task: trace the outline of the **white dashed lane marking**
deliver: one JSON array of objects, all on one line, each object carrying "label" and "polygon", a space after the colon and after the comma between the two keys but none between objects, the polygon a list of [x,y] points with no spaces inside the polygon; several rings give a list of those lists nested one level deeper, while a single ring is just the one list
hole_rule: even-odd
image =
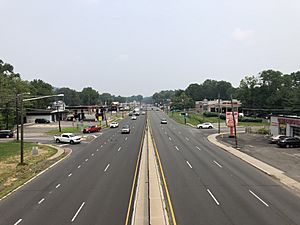
[{"label": "white dashed lane marking", "polygon": [[37,203],[40,204],[46,199],[43,198]]}]

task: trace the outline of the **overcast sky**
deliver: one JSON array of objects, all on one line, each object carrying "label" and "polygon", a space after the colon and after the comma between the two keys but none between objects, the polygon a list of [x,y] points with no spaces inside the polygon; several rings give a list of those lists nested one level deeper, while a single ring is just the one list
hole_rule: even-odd
[{"label": "overcast sky", "polygon": [[248,75],[256,75],[264,69],[273,69],[288,73],[300,70],[300,0],[153,0],[0,0],[0,59],[13,65],[25,80],[41,79],[57,87],[68,87],[79,91],[89,85],[101,93],[108,92],[117,95],[128,96],[138,94],[149,96],[158,91],[168,89],[184,89],[191,83],[202,83],[205,79],[227,80],[237,87],[241,79]]}]

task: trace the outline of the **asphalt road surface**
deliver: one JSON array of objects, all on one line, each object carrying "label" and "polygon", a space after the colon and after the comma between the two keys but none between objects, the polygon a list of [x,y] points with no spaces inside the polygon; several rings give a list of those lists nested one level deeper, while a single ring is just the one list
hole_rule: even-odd
[{"label": "asphalt road surface", "polygon": [[[140,115],[136,121],[133,121],[128,118],[122,121],[119,128],[103,130],[103,134],[90,143],[83,143],[72,146],[73,152],[69,157],[11,195],[0,202],[0,225],[51,225],[80,224],[88,225],[97,224],[113,225],[124,224],[126,217],[136,164],[140,147],[145,121],[145,116]],[[121,126],[126,123],[131,125],[131,134],[121,134]]]},{"label": "asphalt road surface", "polygon": [[207,135],[217,130],[200,130],[177,124],[173,120],[169,119],[167,124],[160,124],[161,118],[166,117],[161,111],[149,111],[148,115],[162,163],[177,223],[181,225],[276,225],[300,225],[300,198],[271,178],[246,163],[224,151],[223,151],[207,141]]}]

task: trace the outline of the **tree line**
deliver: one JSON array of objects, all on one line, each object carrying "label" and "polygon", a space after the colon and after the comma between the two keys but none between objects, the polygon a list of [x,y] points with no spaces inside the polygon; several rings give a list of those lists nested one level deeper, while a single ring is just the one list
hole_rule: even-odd
[{"label": "tree line", "polygon": [[[40,79],[35,79],[32,81],[22,80],[19,73],[14,72],[14,68],[11,64],[3,62],[0,58],[0,129],[11,129],[16,123],[16,112],[18,95],[23,94],[24,98],[29,97],[47,96],[49,95],[64,94],[63,100],[68,106],[89,105],[98,105],[105,104],[109,105],[113,102],[120,102],[122,103],[127,102],[138,101],[138,102],[142,101],[143,97],[142,95],[134,95],[129,97],[117,96],[107,93],[100,93],[91,87],[86,87],[79,91],[66,87],[56,88]],[[45,109],[53,102],[57,100],[61,100],[61,96],[60,98],[53,97],[55,98],[49,98],[26,102],[24,104],[24,108],[39,109]],[[27,92],[30,95],[26,95]]]},{"label": "tree line", "polygon": [[273,70],[265,70],[256,75],[245,76],[240,82],[239,86],[235,88],[230,82],[224,81],[219,81],[208,79],[201,84],[195,83],[191,84],[184,90],[170,90],[157,92],[152,96],[154,103],[161,104],[172,103],[172,107],[175,109],[193,108],[195,105],[195,101],[200,101],[206,99],[211,100],[218,99],[218,95],[222,100],[230,100],[232,95],[232,97],[240,100],[244,109],[264,110],[270,112],[278,112],[295,113],[300,112],[300,71],[289,74],[283,74],[282,72]]}]

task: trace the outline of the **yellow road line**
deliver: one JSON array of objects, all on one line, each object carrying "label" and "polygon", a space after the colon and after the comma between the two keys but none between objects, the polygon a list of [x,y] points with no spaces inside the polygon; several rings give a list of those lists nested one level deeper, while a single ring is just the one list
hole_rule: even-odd
[{"label": "yellow road line", "polygon": [[163,182],[165,189],[166,194],[168,202],[169,208],[170,211],[173,224],[173,225],[177,225],[177,224],[173,208],[171,201],[170,195],[168,189],[165,177],[162,166],[160,158],[156,144],[154,138],[151,126],[150,127],[150,123],[148,120],[148,125],[150,132],[154,147],[158,161],[160,170],[162,177]]},{"label": "yellow road line", "polygon": [[137,178],[138,168],[141,156],[141,153],[143,145],[144,138],[145,132],[145,128],[144,128],[141,141],[140,146],[140,148],[138,158],[136,165],[132,187],[129,201],[127,213],[125,223],[125,225],[128,225],[130,214],[131,208],[134,192],[136,182]]}]

